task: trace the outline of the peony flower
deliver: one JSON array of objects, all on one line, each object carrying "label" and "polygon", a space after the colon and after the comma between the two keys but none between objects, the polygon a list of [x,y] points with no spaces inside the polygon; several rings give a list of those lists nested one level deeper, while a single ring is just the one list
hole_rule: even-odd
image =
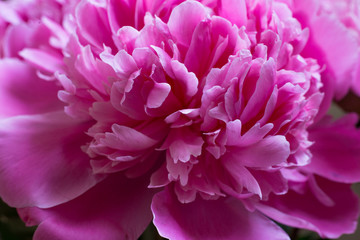
[{"label": "peony flower", "polygon": [[[50,52],[59,58],[62,56],[60,49],[52,47],[50,41],[51,33],[48,28],[52,21],[60,22],[62,17],[61,9],[61,5],[54,1],[42,1],[18,1],[0,2],[0,68],[1,72],[0,81],[0,106],[1,104],[0,118],[25,114],[31,114],[44,113],[51,111],[55,108],[62,108],[63,104],[58,101],[56,95],[59,90],[59,85],[55,84],[50,77],[45,81],[39,78],[39,76],[45,77],[44,72],[39,71],[24,60],[19,54],[20,51],[27,47],[40,48],[45,52]],[[42,23],[40,20],[41,16],[43,19]],[[48,98],[48,102],[43,100]]]},{"label": "peony flower", "polygon": [[330,95],[335,95],[337,100],[341,99],[350,89],[359,95],[359,82],[360,77],[359,73],[360,45],[360,28],[359,23],[360,19],[359,10],[360,3],[358,0],[334,1],[323,0],[325,1],[312,0],[300,1],[295,0],[293,1],[288,1],[288,5],[292,8],[294,15],[301,23],[303,27],[309,28],[310,32],[309,40],[303,52],[304,56],[315,58],[325,67],[322,76],[323,81],[326,85],[327,91]]},{"label": "peony flower", "polygon": [[[359,150],[359,132],[354,128],[357,117],[350,115],[336,122],[317,114],[327,109],[322,104],[324,92],[321,67],[315,59],[303,56],[309,33],[294,17],[286,4],[275,1],[115,1],[83,1],[73,1],[66,10],[62,4],[60,20],[46,18],[44,12],[38,19],[48,33],[35,44],[29,44],[16,51],[22,60],[15,60],[31,69],[35,68],[48,85],[39,90],[50,95],[42,95],[41,99],[53,107],[40,111],[36,104],[22,101],[22,106],[39,111],[20,111],[2,118],[0,126],[0,195],[5,202],[17,208],[22,219],[29,225],[39,225],[33,239],[137,239],[152,219],[161,236],[172,239],[289,239],[286,233],[270,219],[286,224],[315,231],[324,237],[334,238],[354,231],[358,214],[358,199],[350,189],[351,183],[360,181]],[[13,84],[15,73],[4,67],[4,83]],[[31,76],[34,86],[44,83],[39,79]],[[21,71],[26,81],[31,74]],[[61,88],[57,95],[53,94],[53,88]],[[2,61],[16,61],[6,56]]]}]

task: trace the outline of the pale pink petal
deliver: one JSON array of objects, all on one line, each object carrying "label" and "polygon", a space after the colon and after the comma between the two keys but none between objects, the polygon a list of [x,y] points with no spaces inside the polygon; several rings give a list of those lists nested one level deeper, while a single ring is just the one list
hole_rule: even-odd
[{"label": "pale pink petal", "polygon": [[154,83],[154,85],[149,94],[147,101],[147,107],[152,108],[156,108],[161,106],[164,102],[168,96],[171,90],[171,88],[169,84],[165,83]]},{"label": "pale pink petal", "polygon": [[236,240],[240,239],[253,240],[265,239],[272,240],[288,240],[289,238],[282,229],[258,212],[248,212],[241,203],[236,200],[231,198],[227,199],[209,200],[204,200],[199,197],[192,203],[182,204],[178,200],[168,189],[155,195],[152,205],[152,209],[154,216],[154,223],[158,230],[161,236],[171,239],[182,240],[212,239],[215,240]]},{"label": "pale pink petal", "polygon": [[[198,2],[194,1],[186,1],[175,7],[171,14],[168,22],[168,26],[171,34],[177,41],[180,44],[186,46],[190,45],[193,33],[197,25],[205,18],[207,14],[206,10],[204,6]],[[186,24],[182,21],[186,18]]]},{"label": "pale pink petal", "polygon": [[202,151],[202,146],[204,142],[201,136],[194,134],[190,128],[183,127],[185,128],[176,128],[171,130],[168,135],[165,141],[161,147],[161,149],[168,149],[169,152],[172,159],[175,163],[178,161],[185,162],[189,161],[192,156],[196,157],[200,155]]},{"label": "pale pink petal", "polygon": [[20,25],[16,25],[10,26],[8,27],[5,34],[4,35],[3,43],[2,43],[0,48],[3,48],[5,58],[6,57],[18,57],[19,51],[26,47],[28,39],[31,35],[31,33],[32,29],[28,26],[25,24],[18,24]]},{"label": "pale pink petal", "polygon": [[54,73],[62,68],[63,64],[62,60],[60,55],[55,55],[39,49],[32,49],[29,48],[22,50],[19,54],[28,61],[38,68],[44,71],[51,72],[49,73]]},{"label": "pale pink petal", "polygon": [[0,181],[3,185],[0,189],[0,194],[4,201],[14,207],[26,207],[30,206],[49,207],[68,201],[80,195],[90,188],[100,180],[101,176],[93,175],[90,165],[89,158],[81,149],[82,145],[86,144],[89,139],[84,133],[89,126],[89,123],[82,123],[72,119],[61,112],[48,113],[50,114],[24,116],[20,116],[1,120],[0,129]]},{"label": "pale pink petal", "polygon": [[132,128],[125,126],[118,125],[114,124],[112,127],[112,133],[105,133],[105,138],[101,142],[106,145],[115,149],[127,151],[140,151],[151,147],[158,143],[158,141],[149,137],[142,133]]},{"label": "pale pink petal", "polygon": [[23,220],[29,225],[40,224],[35,233],[34,240],[44,240],[53,239],[66,240],[70,239],[85,240],[95,240],[104,239],[108,240],[131,239],[137,239],[145,229],[151,220],[151,213],[150,206],[152,197],[156,191],[146,188],[149,179],[145,177],[130,180],[121,175],[114,175],[109,177],[79,197],[69,202],[48,209],[30,208],[20,209],[19,213]]},{"label": "pale pink petal", "polygon": [[21,18],[15,10],[15,9],[12,8],[11,5],[8,4],[3,2],[0,2],[0,17],[10,23],[14,24],[14,25],[18,24],[22,21]]}]

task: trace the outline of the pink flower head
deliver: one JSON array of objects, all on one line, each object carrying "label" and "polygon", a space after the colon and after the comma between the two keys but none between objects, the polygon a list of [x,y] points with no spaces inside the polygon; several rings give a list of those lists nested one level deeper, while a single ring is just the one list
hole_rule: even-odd
[{"label": "pink flower head", "polygon": [[[0,68],[1,72],[0,81],[0,103],[1,107],[0,118],[22,114],[29,114],[42,113],[61,108],[64,105],[57,101],[57,91],[60,89],[58,85],[51,81],[55,77],[48,77],[48,81],[44,81],[38,77],[40,76],[44,77],[49,73],[35,68],[30,64],[24,61],[22,55],[26,56],[29,51],[25,52],[20,52],[26,48],[37,49],[42,49],[41,53],[46,52],[53,59],[57,59],[62,56],[61,51],[55,41],[51,41],[51,28],[54,22],[60,23],[62,20],[62,5],[57,1],[53,1],[32,0],[30,1],[16,1],[0,2]],[[38,53],[41,51],[36,50],[32,53]],[[44,98],[49,100],[44,102]],[[40,55],[36,54],[37,58]]]},{"label": "pink flower head", "polygon": [[[18,208],[21,216],[29,225],[39,225],[34,239],[137,239],[153,216],[155,225],[162,236],[173,239],[289,239],[285,232],[263,214],[279,222],[316,231],[326,237],[334,237],[354,231],[358,205],[357,198],[350,189],[349,183],[360,181],[360,168],[350,171],[349,167],[356,162],[359,149],[352,144],[359,139],[359,132],[354,130],[354,117],[350,116],[339,122],[315,121],[323,98],[321,70],[316,60],[302,56],[309,34],[294,17],[286,4],[274,1],[115,1],[89,1],[81,0],[66,11],[62,22],[52,21],[47,24],[50,33],[49,43],[28,47],[21,51],[21,57],[44,73],[43,78],[57,78],[52,83],[62,87],[57,96],[67,106],[36,115],[21,115],[1,120],[0,129],[0,195],[9,204]],[[345,149],[352,149],[340,170],[337,164],[339,153]],[[334,156],[325,155],[321,143],[325,141],[325,146],[334,146]],[[343,138],[341,148],[336,147],[340,140],[330,132],[339,132]],[[328,220],[329,213],[338,217],[338,221]],[[339,192],[346,196],[345,200],[338,197]]]},{"label": "pink flower head", "polygon": [[290,4],[294,12],[294,16],[300,21],[303,26],[310,29],[310,36],[309,41],[304,51],[304,55],[318,60],[320,64],[324,66],[324,71],[322,75],[323,82],[326,84],[328,94],[334,94],[337,100],[341,98],[351,89],[359,95],[359,82],[360,76],[359,71],[360,49],[360,2],[357,0],[347,0],[343,1],[339,0],[308,0],[304,1],[296,0],[292,0]]}]

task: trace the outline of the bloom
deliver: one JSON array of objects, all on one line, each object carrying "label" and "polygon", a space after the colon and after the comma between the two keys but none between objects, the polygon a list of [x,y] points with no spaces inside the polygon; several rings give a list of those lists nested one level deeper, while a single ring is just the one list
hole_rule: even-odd
[{"label": "bloom", "polygon": [[[354,129],[356,118],[351,115],[338,122],[316,119],[324,93],[320,67],[316,60],[304,57],[302,53],[309,34],[294,17],[286,4],[275,1],[83,1],[75,1],[60,20],[41,19],[49,34],[37,45],[28,45],[18,54],[30,65],[38,70],[42,78],[52,79],[51,85],[61,89],[57,96],[66,106],[56,105],[46,111],[18,113],[2,119],[0,127],[0,196],[17,209],[28,225],[39,225],[34,237],[38,239],[136,239],[152,219],[160,234],[171,239],[288,239],[286,233],[266,216],[283,223],[316,231],[325,237],[335,237],[354,230],[358,211],[357,197],[352,193],[349,184],[360,180],[360,168],[350,169],[351,164],[359,164],[357,142],[360,133]],[[351,150],[339,169],[337,154]],[[335,156],[329,156],[322,146],[333,146]],[[49,103],[58,102],[51,91],[49,98],[44,97]],[[328,219],[328,214],[336,215],[339,221],[333,222]],[[339,192],[347,198],[338,198]]]},{"label": "bloom", "polygon": [[303,27],[308,27],[311,33],[307,45],[304,50],[303,55],[317,59],[321,65],[324,65],[324,71],[322,75],[323,82],[327,85],[329,95],[335,95],[336,99],[341,99],[350,89],[359,95],[359,86],[358,82],[359,76],[359,65],[358,67],[360,46],[359,9],[360,4],[358,0],[337,1],[320,1],[316,0],[300,1],[289,1],[288,5],[293,9],[294,15],[301,23]]}]

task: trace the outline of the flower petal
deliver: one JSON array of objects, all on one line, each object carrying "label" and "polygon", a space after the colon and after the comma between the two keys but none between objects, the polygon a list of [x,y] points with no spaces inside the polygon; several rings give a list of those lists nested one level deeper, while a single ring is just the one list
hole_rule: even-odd
[{"label": "flower petal", "polygon": [[31,63],[38,68],[42,70],[47,72],[54,73],[59,70],[60,70],[63,64],[61,57],[62,56],[55,56],[55,55],[42,50],[37,49],[33,48],[26,48],[19,53],[22,57]]},{"label": "flower petal", "polygon": [[2,184],[0,190],[0,195],[6,203],[14,207],[27,207],[31,206],[44,207],[50,207],[71,200],[84,192],[96,184],[103,177],[93,175],[90,165],[89,157],[81,151],[81,146],[88,142],[88,137],[83,133],[88,129],[89,124],[75,121],[61,112],[55,112],[46,114],[27,116],[21,116],[0,120],[0,181]]},{"label": "flower petal", "polygon": [[155,195],[152,205],[154,217],[154,223],[158,230],[161,236],[171,239],[182,240],[202,239],[231,240],[245,239],[250,240],[266,239],[273,240],[289,239],[285,232],[274,223],[256,211],[252,212],[247,211],[241,203],[234,199],[204,200],[198,197],[194,202],[185,204],[180,203],[174,195],[166,190]]},{"label": "flower petal", "polygon": [[290,154],[290,148],[289,143],[284,136],[281,136],[269,136],[249,146],[244,147],[240,146],[228,147],[228,152],[224,158],[226,158],[224,162],[230,161],[231,162],[235,162],[244,166],[265,169],[271,168],[272,166],[286,162],[286,161]]},{"label": "flower petal", "polygon": [[[111,31],[110,26],[107,19],[107,15],[106,11],[105,6],[101,6],[101,3],[96,4],[95,1],[80,1],[76,8],[76,13],[75,13],[77,21],[79,34],[82,37],[87,41],[92,44],[97,48],[102,49],[104,43],[107,46],[112,47],[114,46],[113,42],[111,38]],[[89,16],[96,20],[89,21]],[[96,1],[101,2],[105,3],[105,1]]]},{"label": "flower petal", "polygon": [[310,164],[304,167],[309,172],[315,173],[334,181],[346,183],[354,183],[360,181],[360,131],[355,126],[358,118],[354,115],[349,115],[337,121],[332,123],[324,120],[320,122],[309,131],[309,139],[314,142],[310,149],[313,156]]},{"label": "flower petal", "polygon": [[[172,36],[181,44],[185,46],[189,46],[191,42],[192,35],[196,27],[200,22],[202,20],[206,17],[207,13],[205,7],[201,3],[194,1],[186,1],[175,7],[170,16],[168,23],[169,29]],[[184,19],[186,19],[186,24],[184,24]]]},{"label": "flower petal", "polygon": [[232,22],[232,23],[237,25],[238,27],[245,26],[246,26],[247,22],[247,14],[246,1],[238,0],[221,0],[221,5],[220,16],[225,18]]},{"label": "flower petal", "polygon": [[355,231],[359,214],[359,199],[352,191],[350,185],[333,182],[320,177],[316,178],[317,182],[322,190],[332,201],[332,205],[326,205],[316,198],[309,188],[302,194],[300,194],[294,191],[290,191],[284,195],[271,195],[270,200],[263,204],[258,204],[256,208],[268,216],[279,222],[290,226],[312,230],[318,232],[321,237],[330,238],[337,238],[342,234],[349,234]]},{"label": "flower petal", "polygon": [[129,239],[137,239],[145,229],[151,220],[150,203],[155,190],[150,190],[146,188],[148,183],[148,178],[144,177],[130,180],[121,175],[112,175],[79,197],[67,203],[48,209],[30,208],[20,209],[19,213],[22,218],[29,225],[40,224],[34,235],[34,240],[58,239],[61,240],[73,239],[82,240],[93,240],[104,239],[108,240]]},{"label": "flower petal", "polygon": [[34,69],[28,65],[16,59],[0,59],[0,118],[22,114],[34,114],[41,113],[62,108],[62,103],[57,98],[58,87],[52,82],[45,81],[38,78]]}]

